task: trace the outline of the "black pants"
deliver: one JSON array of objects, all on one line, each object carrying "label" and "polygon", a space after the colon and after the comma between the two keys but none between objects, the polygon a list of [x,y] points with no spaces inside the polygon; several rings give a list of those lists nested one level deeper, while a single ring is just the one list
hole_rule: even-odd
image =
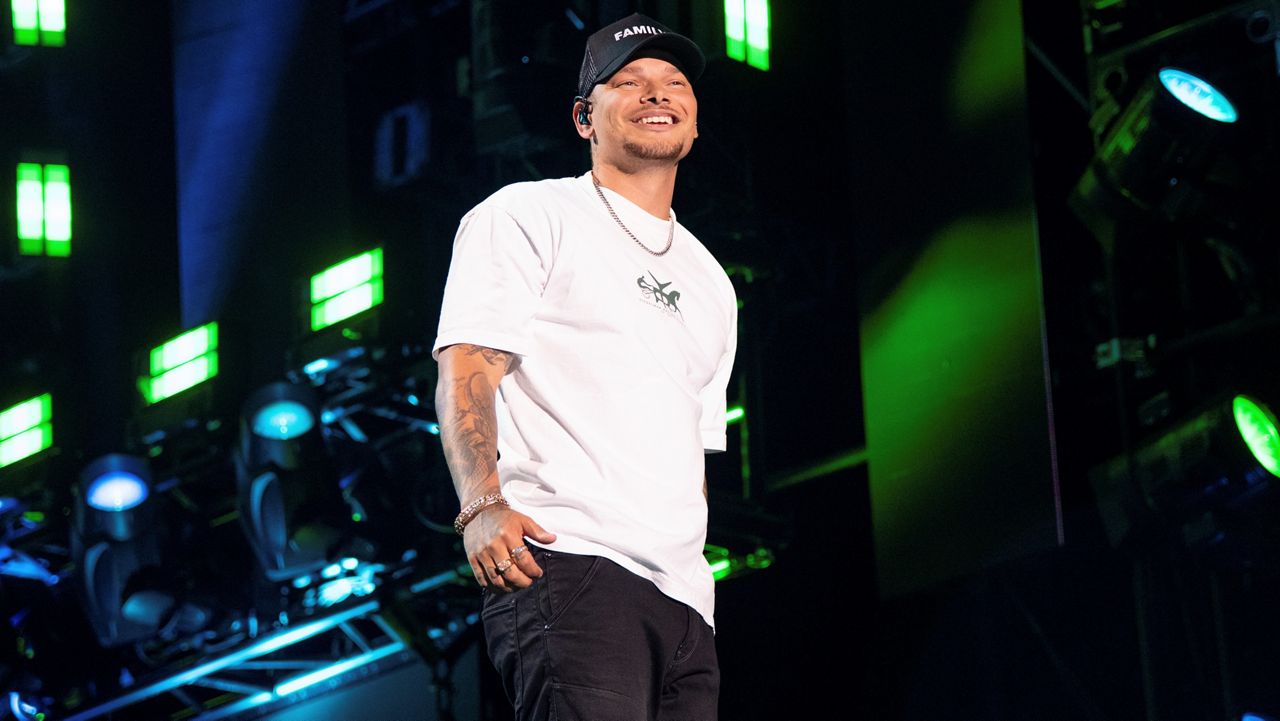
[{"label": "black pants", "polygon": [[506,693],[516,709],[517,721],[716,721],[719,675],[713,632],[695,610],[660,593],[652,583],[603,558],[560,553],[530,547],[545,574],[528,588],[510,593],[485,593],[482,615],[489,655],[503,680]]}]

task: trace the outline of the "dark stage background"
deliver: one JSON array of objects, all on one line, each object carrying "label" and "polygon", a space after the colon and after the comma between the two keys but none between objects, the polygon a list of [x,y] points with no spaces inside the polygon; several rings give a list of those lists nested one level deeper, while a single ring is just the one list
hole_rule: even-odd
[{"label": "dark stage background", "polygon": [[[730,387],[730,451],[708,459],[711,506],[708,559],[716,569],[722,719],[1278,719],[1276,457],[1274,356],[1280,274],[1277,234],[1278,3],[1198,0],[947,0],[927,5],[816,0],[155,0],[128,5],[30,0],[0,8],[0,155],[19,181],[0,185],[0,415],[0,473],[0,683],[16,719],[510,719],[510,711],[482,650],[477,594],[448,524],[457,510],[436,437],[432,342],[456,223],[469,208],[507,183],[583,173],[590,161],[568,118],[584,40],[592,29],[639,10],[697,40],[710,60],[698,90],[700,139],[679,172],[675,210],[729,271],[741,302],[739,353]],[[171,399],[147,402],[161,371],[149,350],[208,323],[218,330],[172,353],[217,373]],[[1235,123],[1201,117],[1155,79],[1168,66],[1204,78],[1235,103]],[[329,281],[371,306],[320,329],[313,275],[373,248],[382,255]],[[86,494],[103,465],[145,476],[151,496],[131,511],[90,511]],[[255,412],[283,412],[282,434],[308,412],[313,426],[266,442],[250,431]],[[70,204],[23,172],[52,178],[70,172]],[[252,500],[266,485],[285,490],[278,512]],[[740,11],[747,51],[725,32]],[[69,242],[57,230],[62,207],[72,218]],[[270,527],[291,540],[272,555]]]}]

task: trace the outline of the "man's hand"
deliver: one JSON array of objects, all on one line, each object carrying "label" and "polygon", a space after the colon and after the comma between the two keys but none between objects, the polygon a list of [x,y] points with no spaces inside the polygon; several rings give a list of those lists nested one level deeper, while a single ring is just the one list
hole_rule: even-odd
[{"label": "man's hand", "polygon": [[493,591],[506,592],[527,587],[543,573],[525,544],[525,537],[543,543],[555,542],[555,535],[548,532],[527,516],[504,506],[495,505],[481,511],[467,526],[464,533],[464,547],[477,582]]},{"label": "man's hand", "polygon": [[[436,396],[436,408],[439,419],[444,453],[459,499],[464,507],[473,500],[498,491],[500,486],[497,471],[497,427],[494,404],[498,384],[515,362],[515,355],[499,350],[470,344],[457,344],[442,349],[439,354],[440,373]],[[468,523],[464,532],[464,546],[477,583],[504,592],[529,586],[542,572],[524,543],[526,537],[542,543],[551,543],[556,539],[530,518],[505,506],[495,505],[484,509]]]}]

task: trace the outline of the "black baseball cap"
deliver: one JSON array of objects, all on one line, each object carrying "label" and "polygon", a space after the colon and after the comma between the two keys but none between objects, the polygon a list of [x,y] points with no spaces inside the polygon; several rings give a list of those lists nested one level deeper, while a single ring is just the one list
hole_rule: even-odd
[{"label": "black baseball cap", "polygon": [[693,41],[670,30],[649,17],[636,13],[602,28],[588,38],[578,84],[578,96],[586,98],[596,84],[605,81],[635,57],[656,57],[672,63],[693,83],[703,72],[706,63],[704,55]]}]

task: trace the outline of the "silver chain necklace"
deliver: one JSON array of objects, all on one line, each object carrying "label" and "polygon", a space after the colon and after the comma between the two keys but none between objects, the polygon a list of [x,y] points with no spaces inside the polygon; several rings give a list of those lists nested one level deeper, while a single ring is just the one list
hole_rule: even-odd
[{"label": "silver chain necklace", "polygon": [[674,237],[675,221],[674,211],[671,212],[670,226],[666,246],[660,251],[655,251],[645,246],[629,228],[623,223],[602,191],[601,186],[594,172],[592,172],[592,182],[598,196],[605,206],[611,216],[622,230],[645,251],[654,256],[660,257],[664,255],[671,249]]}]

